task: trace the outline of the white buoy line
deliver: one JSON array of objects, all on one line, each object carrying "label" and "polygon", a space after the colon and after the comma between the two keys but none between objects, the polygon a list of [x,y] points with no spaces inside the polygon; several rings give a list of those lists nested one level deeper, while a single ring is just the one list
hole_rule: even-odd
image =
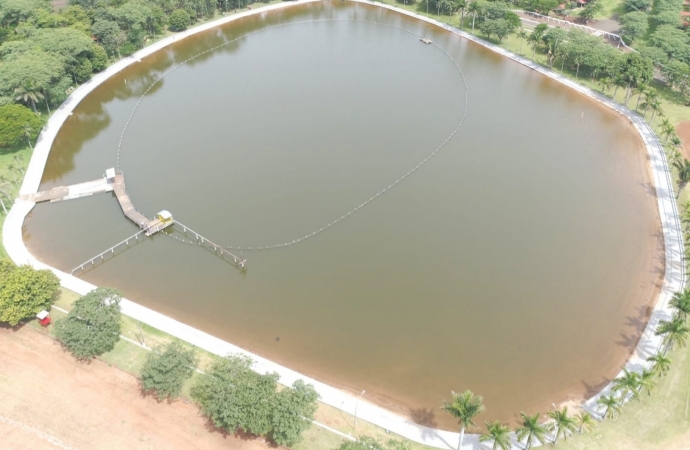
[{"label": "white buoy line", "polygon": [[[449,52],[435,43],[430,41],[433,46],[444,53],[453,63],[458,71],[465,89],[464,107],[461,118],[457,125],[441,144],[413,167],[386,187],[382,189],[341,216],[324,225],[296,238],[288,239],[284,242],[258,246],[238,245],[228,245],[222,247],[230,250],[240,250],[244,251],[261,250],[272,250],[296,245],[329,229],[343,221],[398,185],[418,170],[428,162],[457,134],[465,120],[468,108],[468,86],[463,72],[458,62],[451,56]],[[149,91],[168,75],[174,71],[201,56],[249,37],[269,30],[303,24],[326,22],[360,22],[397,29],[421,39],[423,36],[395,25],[358,19],[341,18],[343,19],[318,19],[303,21],[297,21],[269,26],[245,34],[196,54],[188,58],[165,71],[148,87],[138,99],[127,120],[120,136],[118,143],[116,164],[119,171],[123,142],[130,125],[140,105]]]}]

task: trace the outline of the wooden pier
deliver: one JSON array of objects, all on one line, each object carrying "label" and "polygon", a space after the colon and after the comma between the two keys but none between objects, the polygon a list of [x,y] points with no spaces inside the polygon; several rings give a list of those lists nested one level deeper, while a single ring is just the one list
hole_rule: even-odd
[{"label": "wooden pier", "polygon": [[161,211],[155,219],[149,219],[137,210],[132,203],[125,186],[124,176],[122,172],[116,172],[112,169],[106,170],[106,179],[111,186],[121,208],[126,217],[132,221],[145,231],[147,237],[173,224],[172,216],[166,211]]}]

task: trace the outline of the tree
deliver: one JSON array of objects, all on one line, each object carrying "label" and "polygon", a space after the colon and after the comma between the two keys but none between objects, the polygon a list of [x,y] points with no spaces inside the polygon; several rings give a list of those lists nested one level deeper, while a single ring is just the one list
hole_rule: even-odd
[{"label": "tree", "polygon": [[460,9],[461,13],[461,17],[460,24],[461,28],[464,28],[464,19],[465,9],[466,9],[468,5],[468,1],[466,0],[458,0],[456,4],[457,8]]},{"label": "tree", "polygon": [[300,441],[302,433],[311,426],[317,406],[317,401],[319,396],[311,385],[307,385],[301,380],[297,380],[291,388],[285,388],[276,394],[271,413],[271,429],[270,437],[276,444],[284,446],[291,447]]},{"label": "tree", "polygon": [[17,88],[24,85],[27,80],[33,80],[34,85],[45,88],[51,86],[61,78],[65,73],[65,65],[64,58],[57,54],[46,52],[40,49],[34,48],[33,49],[10,59],[5,59],[0,67],[0,95],[17,97],[14,93]]},{"label": "tree", "polygon": [[580,16],[585,23],[594,18],[595,15],[599,13],[603,10],[603,5],[599,1],[595,0],[591,0],[580,12]]},{"label": "tree", "polygon": [[55,336],[78,360],[89,360],[104,353],[112,350],[119,339],[121,314],[120,309],[121,294],[113,289],[103,288],[97,288],[75,302],[72,309],[66,318],[55,322]]},{"label": "tree", "polygon": [[682,161],[674,161],[673,166],[677,169],[678,175],[678,192],[676,198],[680,195],[680,193],[690,180],[690,163],[687,159],[683,158]]},{"label": "tree", "polygon": [[517,34],[517,36],[520,40],[520,43],[519,54],[522,55],[521,51],[523,43],[528,37],[528,35],[525,29],[524,28],[520,28]]},{"label": "tree", "polygon": [[646,11],[650,8],[652,4],[652,0],[625,0],[624,5],[626,11]]},{"label": "tree", "polygon": [[548,413],[548,416],[554,420],[553,428],[554,436],[553,444],[557,444],[558,439],[561,434],[566,441],[568,433],[574,432],[576,425],[575,421],[568,413],[568,408],[566,406],[561,410],[556,410]]},{"label": "tree", "polygon": [[686,289],[682,291],[674,293],[673,297],[669,303],[670,305],[681,318],[687,319],[688,314],[690,314],[690,289]]},{"label": "tree", "polygon": [[613,391],[621,393],[621,404],[630,396],[634,398],[639,398],[638,393],[640,385],[639,374],[635,372],[630,372],[626,369],[624,369],[624,375],[613,380]]},{"label": "tree", "polygon": [[540,444],[545,444],[545,436],[549,429],[543,425],[539,424],[540,413],[530,416],[523,412],[520,413],[520,414],[521,421],[520,425],[516,430],[516,434],[519,441],[525,441],[525,448],[528,449],[532,448],[533,442],[536,439]]},{"label": "tree", "polygon": [[662,376],[666,375],[670,369],[671,360],[667,357],[661,353],[659,353],[646,359],[648,361],[653,363],[652,372],[657,375]]},{"label": "tree", "polygon": [[91,62],[93,70],[97,72],[102,70],[107,67],[108,59],[107,53],[103,47],[97,44],[94,44],[92,49]]},{"label": "tree", "polygon": [[527,40],[533,43],[533,52],[532,59],[534,62],[535,51],[536,53],[536,47],[541,40],[545,33],[548,29],[548,25],[541,23],[534,28],[531,34]]},{"label": "tree", "polygon": [[50,270],[36,270],[29,266],[16,266],[8,260],[1,260],[0,265],[0,322],[6,322],[12,327],[25,319],[34,317],[40,310],[49,309],[52,298],[59,286],[59,280]]},{"label": "tree", "polygon": [[140,377],[142,388],[155,394],[159,400],[167,399],[172,399],[178,396],[181,391],[183,383],[192,376],[198,363],[198,359],[193,350],[186,350],[177,342],[173,342],[164,347],[159,347],[147,355],[146,361],[141,370]]},{"label": "tree", "polygon": [[475,426],[473,419],[484,410],[483,401],[482,396],[476,396],[468,390],[459,394],[452,391],[452,400],[449,402],[443,402],[442,409],[456,418],[460,425],[460,436],[458,445],[458,449],[461,448],[464,436],[465,429],[471,426]]},{"label": "tree", "polygon": [[404,442],[391,439],[385,443],[383,443],[369,436],[362,436],[356,441],[344,441],[338,448],[338,450],[410,450],[411,446],[408,442]]},{"label": "tree", "polygon": [[657,381],[655,373],[651,370],[644,369],[642,373],[639,374],[638,383],[638,388],[640,391],[643,389],[647,391],[648,396],[651,396],[651,392],[655,386]]},{"label": "tree", "polygon": [[98,19],[93,23],[92,28],[93,34],[108,53],[112,55],[117,54],[119,57],[120,51],[120,46],[125,42],[125,36],[116,21]]},{"label": "tree", "polygon": [[662,49],[667,55],[669,59],[675,59],[680,57],[684,57],[690,53],[690,45],[688,35],[682,31],[671,25],[663,25],[658,27],[650,37],[649,44],[653,46]]},{"label": "tree", "polygon": [[186,10],[182,9],[178,9],[173,11],[168,20],[169,26],[172,31],[183,31],[187,29],[191,22],[190,17]]},{"label": "tree", "polygon": [[504,19],[487,19],[480,26],[480,30],[489,38],[495,34],[500,44],[505,36],[509,33],[509,27],[507,21]]},{"label": "tree", "polygon": [[477,14],[481,12],[481,5],[478,0],[474,0],[469,4],[468,8],[468,12],[472,14],[472,32],[474,32],[475,26],[475,22],[477,15]]},{"label": "tree", "polygon": [[37,136],[37,130],[41,129],[43,122],[39,117],[26,107],[18,104],[11,104],[0,106],[0,147],[10,147],[17,144],[25,138],[25,133],[27,126],[34,131],[30,135],[31,140]]},{"label": "tree", "polygon": [[581,434],[585,431],[591,431],[595,424],[594,420],[590,414],[586,411],[582,411],[574,417],[574,421],[578,428],[578,433]]},{"label": "tree", "polygon": [[24,79],[22,84],[15,88],[14,93],[17,101],[21,101],[30,105],[35,113],[37,113],[36,104],[39,100],[44,98],[44,97],[41,91],[42,90],[33,79]]},{"label": "tree", "polygon": [[634,11],[626,14],[621,17],[622,29],[624,36],[628,38],[630,41],[634,41],[637,37],[642,36],[647,32],[648,26],[648,16],[645,12],[639,11]]},{"label": "tree", "polygon": [[598,400],[598,404],[605,409],[603,414],[605,418],[614,418],[615,414],[620,412],[620,406],[619,402],[613,395],[605,396],[602,395]]},{"label": "tree", "polygon": [[675,314],[671,321],[661,320],[656,330],[655,334],[658,335],[663,336],[663,343],[667,346],[666,351],[670,350],[675,343],[683,347],[686,345],[688,336],[690,329],[684,319],[676,315]]},{"label": "tree", "polygon": [[479,438],[480,442],[493,441],[492,450],[510,450],[511,446],[510,435],[510,430],[508,426],[497,421],[491,422],[487,421],[486,423],[487,433],[481,434]]}]

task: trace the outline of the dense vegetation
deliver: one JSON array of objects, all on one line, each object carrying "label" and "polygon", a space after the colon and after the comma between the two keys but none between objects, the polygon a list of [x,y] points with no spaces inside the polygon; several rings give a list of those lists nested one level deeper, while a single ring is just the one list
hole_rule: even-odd
[{"label": "dense vegetation", "polygon": [[50,308],[51,300],[59,286],[59,280],[50,270],[36,270],[28,266],[16,266],[9,261],[3,259],[0,263],[0,322],[5,322],[12,326],[19,324],[23,320],[33,317],[42,310]]},{"label": "dense vegetation", "polygon": [[67,317],[56,321],[55,326],[55,337],[79,360],[89,360],[104,353],[112,350],[119,339],[121,314],[120,309],[121,296],[119,292],[106,288],[97,288],[75,302]]},{"label": "dense vegetation", "polygon": [[157,348],[147,355],[146,361],[141,370],[140,379],[143,390],[155,394],[159,400],[176,398],[180,393],[184,382],[191,377],[198,363],[198,359],[193,350],[186,350],[177,342],[173,342],[165,346]]}]

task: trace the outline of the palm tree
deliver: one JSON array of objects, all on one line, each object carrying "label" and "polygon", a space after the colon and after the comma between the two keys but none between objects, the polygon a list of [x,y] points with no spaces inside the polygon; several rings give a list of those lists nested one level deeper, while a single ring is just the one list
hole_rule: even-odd
[{"label": "palm tree", "polygon": [[644,369],[642,373],[640,374],[638,379],[639,383],[639,388],[640,392],[643,389],[647,391],[648,396],[651,396],[651,390],[655,387],[657,380],[655,376],[655,373],[651,370]]},{"label": "palm tree", "polygon": [[548,431],[546,426],[539,424],[540,413],[530,416],[521,411],[520,416],[522,421],[520,426],[515,430],[519,441],[525,440],[525,449],[530,449],[533,444],[533,440],[536,439],[539,443],[544,444],[545,442],[545,435]]},{"label": "palm tree", "polygon": [[33,148],[31,142],[31,135],[33,131],[33,129],[27,124],[25,124],[24,127],[23,131],[24,135],[27,139],[27,141],[29,145],[31,150],[33,150]]},{"label": "palm tree", "polygon": [[655,375],[663,376],[667,374],[670,368],[671,360],[662,354],[659,353],[646,359],[648,361],[653,362],[652,371]]},{"label": "palm tree", "polygon": [[612,82],[613,82],[611,78],[607,77],[604,77],[599,80],[599,85],[601,88],[602,94],[605,90],[609,90],[611,88]]},{"label": "palm tree", "polygon": [[676,198],[680,195],[680,193],[685,186],[690,180],[690,163],[687,159],[683,158],[682,161],[673,161],[673,167],[677,168],[678,174],[678,192]]},{"label": "palm tree", "polygon": [[521,51],[523,43],[528,37],[528,35],[525,29],[521,27],[517,33],[517,36],[520,40],[519,54],[522,55]]},{"label": "palm tree", "polygon": [[598,404],[605,408],[604,415],[605,418],[614,418],[615,414],[616,413],[620,412],[620,405],[617,399],[612,395],[608,396],[601,396],[598,400]]},{"label": "palm tree", "polygon": [[664,354],[673,347],[676,343],[682,347],[684,347],[687,343],[688,333],[690,333],[690,329],[685,320],[675,314],[671,321],[660,321],[659,325],[656,330],[655,334],[663,336],[663,342],[666,347]]},{"label": "palm tree", "polygon": [[501,424],[499,421],[490,422],[486,421],[487,433],[481,434],[479,438],[480,442],[493,441],[492,450],[507,450],[511,449],[510,434],[509,426]]},{"label": "palm tree", "polygon": [[666,136],[666,141],[668,141],[669,136],[675,132],[675,128],[669,120],[668,118],[664,118],[661,123],[660,126],[662,130],[661,134]]},{"label": "palm tree", "polygon": [[634,92],[638,94],[638,97],[635,110],[638,111],[638,110],[640,103],[641,98],[646,94],[649,89],[647,85],[645,84],[641,84],[635,88]]},{"label": "palm tree", "polygon": [[481,8],[477,1],[475,0],[470,3],[468,7],[468,13],[472,13],[473,17],[472,22],[472,31],[474,34],[475,25],[475,21],[477,14],[481,9]]},{"label": "palm tree", "polygon": [[461,19],[460,24],[461,28],[464,28],[464,17],[465,9],[466,9],[468,5],[467,0],[460,0],[456,2],[456,7],[460,9],[461,11]]},{"label": "palm tree", "polygon": [[630,372],[626,369],[624,369],[624,375],[613,380],[613,390],[621,393],[621,405],[630,394],[634,398],[639,398],[638,393],[640,386],[639,374],[635,372]]},{"label": "palm tree", "polygon": [[656,99],[652,99],[651,101],[650,99],[649,107],[652,112],[652,114],[650,118],[650,126],[653,126],[654,122],[654,117],[657,113],[659,117],[663,115],[663,111],[662,111],[660,102]]},{"label": "palm tree", "polygon": [[671,136],[671,143],[674,148],[680,148],[682,145],[682,140],[675,134]]},{"label": "palm tree", "polygon": [[687,319],[687,315],[690,314],[690,289],[686,289],[681,292],[675,292],[669,304],[674,309],[676,314],[677,314],[684,319]]},{"label": "palm tree", "polygon": [[591,431],[595,424],[594,420],[589,412],[583,411],[574,417],[575,422],[578,427],[578,433],[581,434],[585,431]]},{"label": "palm tree", "polygon": [[527,41],[533,42],[533,49],[532,62],[534,60],[536,49],[537,44],[541,41],[543,36],[545,32],[548,28],[548,26],[544,27],[540,26],[546,24],[541,24],[534,28]]},{"label": "palm tree", "polygon": [[458,446],[458,450],[461,448],[464,437],[465,428],[476,425],[472,419],[484,410],[483,401],[482,396],[476,396],[469,390],[459,394],[452,391],[452,402],[443,402],[442,409],[457,418],[460,425],[460,437]]},{"label": "palm tree", "polygon": [[615,87],[613,95],[613,99],[615,100],[617,93],[619,87],[621,87],[625,86],[625,79],[623,75],[619,74],[616,74],[613,80],[613,85],[614,83]]},{"label": "palm tree", "polygon": [[34,112],[37,113],[36,104],[37,100],[45,98],[41,91],[41,88],[37,85],[35,81],[31,79],[25,79],[19,86],[15,88],[14,93],[16,96],[15,100],[30,104]]},{"label": "palm tree", "polygon": [[553,429],[554,435],[554,439],[553,443],[556,444],[560,435],[562,435],[565,441],[569,432],[572,433],[574,430],[576,425],[575,421],[568,413],[568,409],[566,405],[562,410],[556,410],[548,413],[548,416],[554,420]]}]

